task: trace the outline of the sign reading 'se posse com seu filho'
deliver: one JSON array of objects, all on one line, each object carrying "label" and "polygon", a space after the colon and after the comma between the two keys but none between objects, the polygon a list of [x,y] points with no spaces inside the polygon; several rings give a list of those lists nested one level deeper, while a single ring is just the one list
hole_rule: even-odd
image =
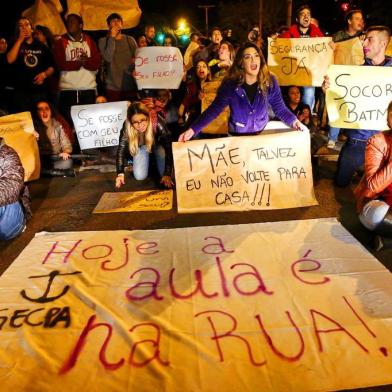
[{"label": "sign reading 'se posse com seu filho'", "polygon": [[290,39],[280,38],[274,39],[268,38],[268,65],[269,69],[277,78],[280,85],[285,86],[291,85],[306,86],[321,86],[323,81],[323,77],[326,73],[329,65],[333,63],[333,51],[330,44],[333,40],[329,37],[323,38],[294,38]]},{"label": "sign reading 'se posse com seu filho'", "polygon": [[81,149],[99,148],[115,146],[119,145],[119,136],[125,120],[129,103],[128,101],[121,101],[117,102],[87,105],[77,105],[71,107],[71,114],[79,144]]},{"label": "sign reading 'se posse com seu filho'", "polygon": [[185,143],[173,143],[173,152],[175,165],[177,202],[179,213],[225,211],[236,211],[290,208],[317,205],[314,193],[310,155],[310,140],[309,133],[289,130],[256,136],[232,137],[221,139],[197,140]]},{"label": "sign reading 'se posse com seu filho'", "polygon": [[392,67],[358,66],[354,66],[332,65],[328,71],[330,86],[327,90],[326,99],[328,113],[330,125],[336,127],[354,129],[387,130],[387,108],[389,103],[392,99]]},{"label": "sign reading 'se posse com seu filho'", "polygon": [[183,75],[183,58],[179,49],[175,47],[144,47],[136,50],[135,59],[135,77],[138,89],[154,88],[161,89],[177,89],[180,85]]}]

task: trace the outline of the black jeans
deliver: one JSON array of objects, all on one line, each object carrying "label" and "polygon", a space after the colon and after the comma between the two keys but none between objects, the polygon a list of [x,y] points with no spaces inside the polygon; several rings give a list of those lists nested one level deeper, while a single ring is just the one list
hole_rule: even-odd
[{"label": "black jeans", "polygon": [[88,90],[61,90],[59,94],[58,107],[60,112],[67,121],[71,126],[73,124],[70,113],[71,106],[76,105],[86,105],[95,103],[96,95],[96,89],[90,89]]},{"label": "black jeans", "polygon": [[[58,105],[59,110],[63,117],[67,120],[70,125],[74,128],[73,122],[71,116],[71,106],[78,105],[82,105],[95,104],[96,94],[96,89],[90,89],[88,90],[61,90],[59,94]],[[75,136],[75,141],[73,146],[73,150],[79,153],[80,147],[77,139]]]}]

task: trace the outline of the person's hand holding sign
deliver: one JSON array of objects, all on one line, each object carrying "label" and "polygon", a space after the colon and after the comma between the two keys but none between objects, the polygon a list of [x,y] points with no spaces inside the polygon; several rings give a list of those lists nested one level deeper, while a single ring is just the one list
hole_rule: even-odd
[{"label": "person's hand holding sign", "polygon": [[172,188],[174,184],[170,176],[165,175],[163,176],[162,177],[160,183],[164,185],[167,188]]},{"label": "person's hand holding sign", "polygon": [[303,124],[300,120],[295,120],[292,126],[292,128],[293,128],[298,131],[305,131],[309,132],[309,130],[307,126]]},{"label": "person's hand holding sign", "polygon": [[184,142],[188,141],[193,137],[195,133],[193,129],[191,128],[190,128],[181,134],[180,135],[178,141],[180,142]]},{"label": "person's hand holding sign", "polygon": [[324,77],[324,80],[321,87],[322,87],[322,90],[325,95],[327,90],[330,86],[330,81],[328,76],[326,74]]}]

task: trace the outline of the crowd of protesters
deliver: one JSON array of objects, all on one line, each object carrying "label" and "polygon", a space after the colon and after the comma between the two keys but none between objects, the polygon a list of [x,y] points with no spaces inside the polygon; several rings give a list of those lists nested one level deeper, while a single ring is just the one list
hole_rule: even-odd
[{"label": "crowd of protesters", "polygon": [[[124,33],[122,16],[113,12],[107,18],[107,35],[96,41],[83,31],[83,21],[80,15],[70,14],[65,17],[67,34],[55,38],[46,26],[33,26],[26,17],[17,19],[14,40],[10,42],[0,38],[0,109],[2,115],[27,111],[32,113],[42,161],[43,173],[74,175],[72,152],[89,154],[97,159],[96,151],[80,151],[74,132],[70,110],[73,105],[78,105],[127,100],[130,104],[121,134],[116,158],[117,176],[114,184],[119,188],[125,183],[125,166],[132,162],[135,180],[145,179],[149,173],[150,156],[154,156],[161,184],[170,189],[174,184],[171,142],[177,140],[185,142],[193,138],[207,137],[201,131],[226,108],[230,108],[227,136],[255,135],[261,133],[270,119],[279,119],[289,127],[298,130],[318,132],[325,118],[325,93],[329,86],[329,79],[325,78],[322,88],[291,86],[284,88],[279,86],[276,77],[269,72],[264,54],[265,48],[258,25],[254,25],[249,29],[246,42],[237,42],[230,29],[211,28],[208,40],[196,31],[191,35],[188,47],[184,51],[184,75],[180,88],[175,90],[138,90],[135,78],[134,61],[136,48],[151,46],[176,46],[175,36],[167,34],[160,45],[155,40],[155,26],[147,24],[142,33],[134,37]],[[392,180],[391,175],[392,143],[388,133],[381,135],[378,131],[356,130],[345,133],[347,139],[340,153],[335,182],[336,186],[346,186],[350,184],[355,173],[365,168],[365,179],[360,183],[359,210],[362,222],[368,229],[391,233]],[[365,66],[392,66],[392,59],[384,54],[390,38],[390,29],[385,26],[371,26],[366,29],[362,10],[354,9],[346,13],[344,29],[333,34],[334,43],[359,37],[363,40]],[[293,26],[282,26],[270,37],[301,38],[325,37],[308,5],[302,5],[296,12]],[[220,83],[220,87],[212,104],[202,113],[201,106],[205,85],[211,81]],[[327,126],[326,146],[334,149],[341,130]],[[0,205],[0,210],[16,202],[14,195],[7,204]],[[391,104],[388,110],[388,126],[392,127]],[[382,157],[374,152],[382,149]],[[20,174],[19,164],[14,169]],[[10,238],[16,234],[12,228]],[[365,196],[372,201],[364,202]],[[17,231],[24,227],[20,224]]]}]

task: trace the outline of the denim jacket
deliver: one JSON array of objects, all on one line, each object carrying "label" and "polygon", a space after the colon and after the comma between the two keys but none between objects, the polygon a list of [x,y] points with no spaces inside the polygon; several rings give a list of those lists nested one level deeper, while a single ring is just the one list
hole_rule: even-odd
[{"label": "denim jacket", "polygon": [[253,104],[251,104],[242,86],[232,81],[224,81],[221,86],[215,99],[212,103],[191,126],[196,135],[223,111],[226,106],[230,106],[229,132],[241,134],[257,133],[263,130],[269,120],[268,111],[268,105],[270,104],[275,114],[286,124],[291,127],[296,119],[295,115],[285,106],[277,80],[272,75],[272,82],[267,91],[267,94],[263,94],[262,90],[258,88]]}]

